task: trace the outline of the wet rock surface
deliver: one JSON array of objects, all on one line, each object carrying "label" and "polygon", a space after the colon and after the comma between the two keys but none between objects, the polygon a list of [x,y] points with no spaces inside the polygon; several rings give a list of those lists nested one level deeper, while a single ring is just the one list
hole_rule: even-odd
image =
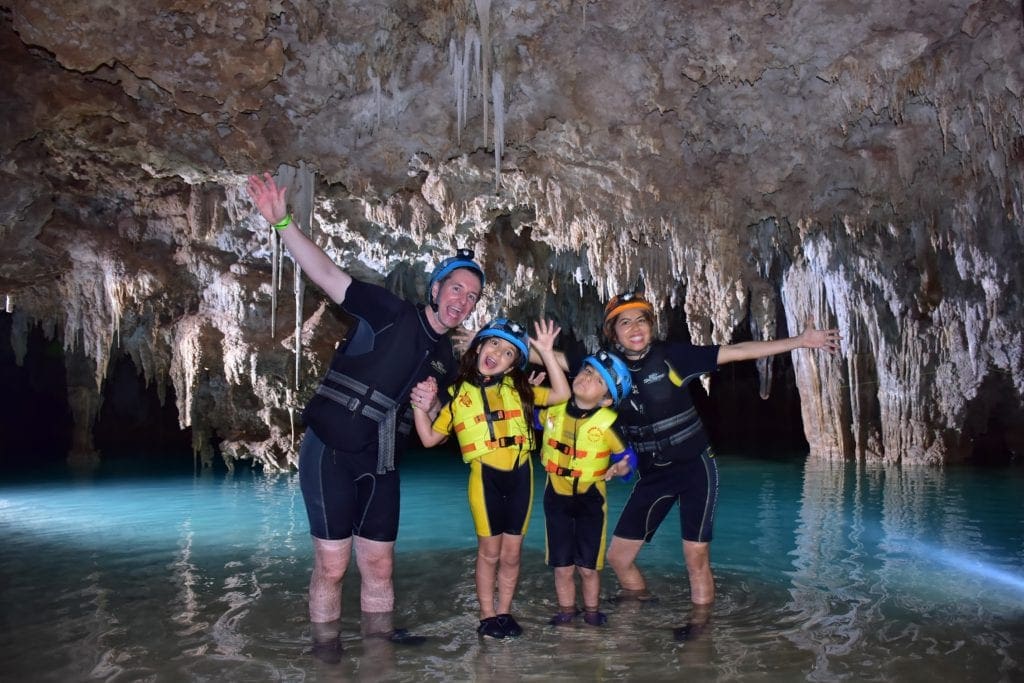
[{"label": "wet rock surface", "polygon": [[[7,67],[0,89],[0,285],[16,357],[36,327],[65,347],[74,457],[95,457],[91,435],[113,358],[126,353],[150,386],[173,401],[196,449],[288,468],[294,459],[296,416],[345,328],[314,287],[296,297],[290,260],[283,258],[280,286],[272,287],[273,235],[244,195],[244,176],[265,168],[283,174],[304,228],[349,272],[415,297],[433,264],[457,246],[473,247],[484,263],[490,281],[475,323],[500,311],[520,318],[555,315],[578,342],[593,347],[606,297],[640,285],[663,307],[663,332],[685,315],[686,333],[702,344],[798,333],[807,319],[840,328],[845,342],[837,357],[797,351],[792,360],[807,442],[816,456],[941,463],[971,459],[981,444],[1020,454],[1024,411],[1022,272],[1024,156],[1024,38],[1020,3],[989,0],[942,3],[748,2],[691,3],[575,1],[505,2],[163,2],[145,5],[27,0],[0,4],[0,56]],[[760,365],[762,395],[771,392],[772,362]]]}]

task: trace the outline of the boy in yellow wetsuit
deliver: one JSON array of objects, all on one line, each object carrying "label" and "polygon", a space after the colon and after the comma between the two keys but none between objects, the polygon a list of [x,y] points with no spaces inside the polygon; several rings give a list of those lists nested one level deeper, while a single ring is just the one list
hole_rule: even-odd
[{"label": "boy in yellow wetsuit", "polygon": [[[413,398],[415,426],[423,445],[431,448],[455,433],[464,461],[470,465],[468,495],[478,540],[476,582],[480,611],[479,635],[498,639],[518,636],[523,631],[510,612],[519,575],[522,541],[527,529],[533,494],[531,455],[535,436],[531,426],[534,406],[564,403],[570,396],[568,381],[554,354],[553,345],[561,329],[549,320],[535,324],[535,338],[530,338],[520,324],[499,317],[478,332],[461,358],[458,377],[451,387],[451,399],[443,406],[432,423],[428,411],[436,396],[436,383],[432,394],[422,396],[423,385],[418,386]],[[531,344],[543,361],[551,387],[532,387],[526,372]]]},{"label": "boy in yellow wetsuit", "polygon": [[603,625],[608,619],[599,610],[600,578],[599,571],[603,568],[607,520],[606,482],[615,476],[626,476],[636,465],[636,455],[611,427],[617,417],[614,407],[631,391],[632,383],[628,368],[620,358],[604,350],[585,358],[572,384],[572,398],[566,403],[553,405],[541,411],[539,418],[544,430],[541,447],[541,460],[548,475],[544,493],[547,564],[553,568],[559,612],[548,622],[553,625],[570,624],[578,615],[574,570],[580,574],[584,610],[584,622],[593,626]]}]

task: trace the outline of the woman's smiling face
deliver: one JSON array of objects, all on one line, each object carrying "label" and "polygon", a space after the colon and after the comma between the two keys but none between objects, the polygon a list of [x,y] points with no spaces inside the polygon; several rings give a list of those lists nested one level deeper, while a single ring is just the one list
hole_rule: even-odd
[{"label": "woman's smiling face", "polygon": [[618,316],[613,323],[613,329],[617,343],[628,353],[640,354],[651,344],[652,325],[650,319],[644,311],[626,311]]}]

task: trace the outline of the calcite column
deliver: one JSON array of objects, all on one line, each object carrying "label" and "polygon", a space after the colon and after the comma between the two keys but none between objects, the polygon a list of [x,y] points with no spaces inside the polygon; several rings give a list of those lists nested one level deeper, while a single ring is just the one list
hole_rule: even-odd
[{"label": "calcite column", "polygon": [[99,461],[99,453],[94,446],[93,437],[93,429],[102,405],[102,397],[96,384],[96,364],[94,360],[86,356],[80,347],[73,350],[68,350],[65,355],[65,363],[67,383],[67,399],[72,415],[72,443],[67,459],[69,463],[79,466],[95,466]]}]

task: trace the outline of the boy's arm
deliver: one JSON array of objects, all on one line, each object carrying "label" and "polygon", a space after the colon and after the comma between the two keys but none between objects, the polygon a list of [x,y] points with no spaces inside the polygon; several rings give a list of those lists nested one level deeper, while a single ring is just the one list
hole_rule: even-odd
[{"label": "boy's arm", "polygon": [[610,458],[610,466],[604,476],[605,481],[609,481],[615,477],[623,477],[623,481],[629,481],[637,466],[638,460],[636,453],[631,447],[627,445],[625,450],[612,454]]},{"label": "boy's arm", "polygon": [[571,390],[566,376],[566,372],[560,364],[553,348],[554,341],[562,329],[552,321],[547,320],[534,323],[536,337],[530,337],[530,347],[537,351],[545,367],[550,385],[550,389],[548,397],[548,405],[553,405],[567,401],[571,395]]}]

